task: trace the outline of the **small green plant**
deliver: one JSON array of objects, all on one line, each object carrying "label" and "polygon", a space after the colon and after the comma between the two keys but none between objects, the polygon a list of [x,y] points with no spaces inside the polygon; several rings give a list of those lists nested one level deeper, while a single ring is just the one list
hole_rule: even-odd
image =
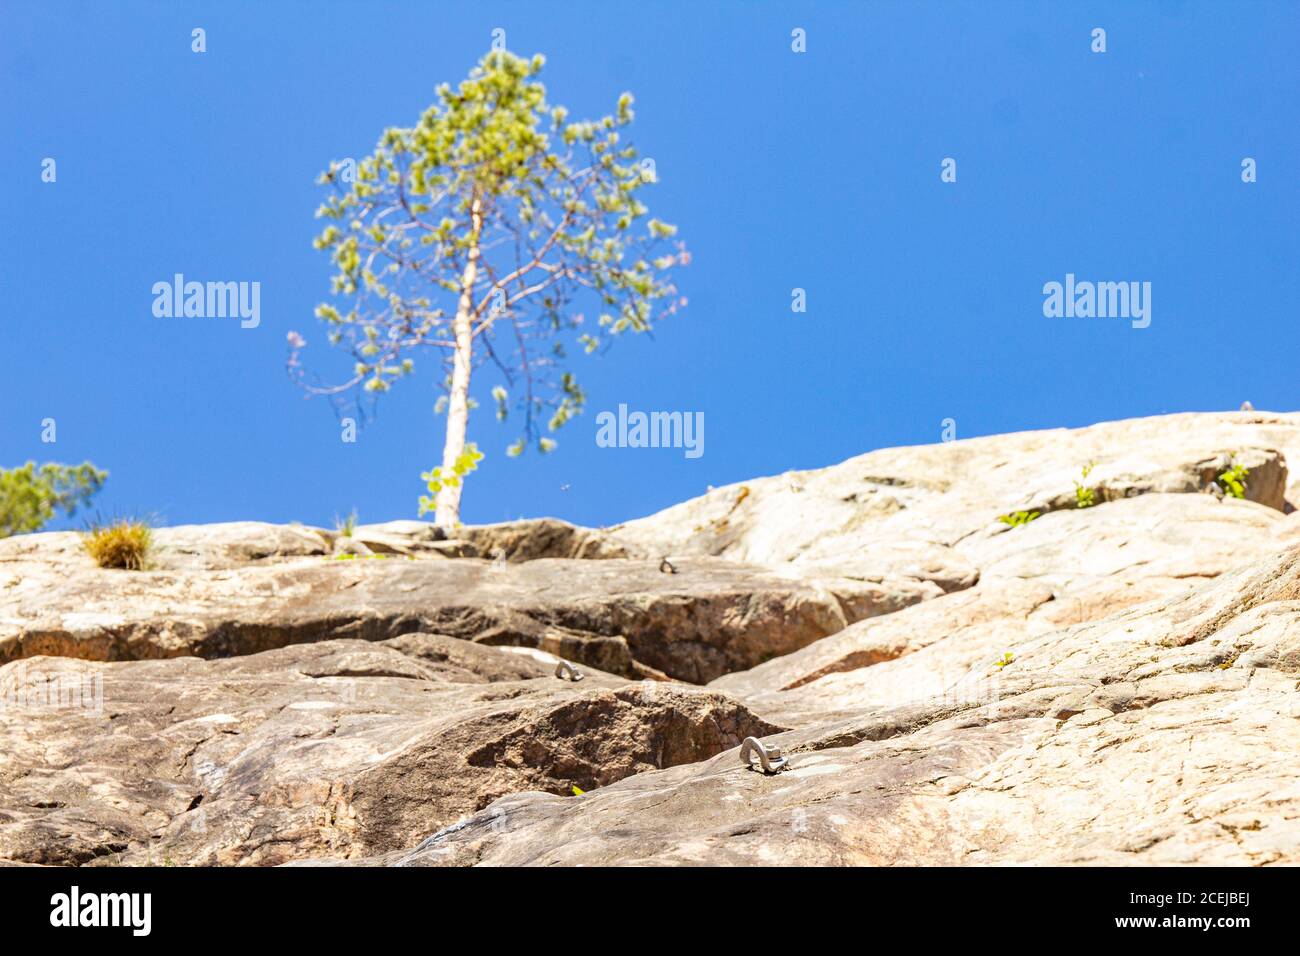
[{"label": "small green plant", "polygon": [[585,794],[585,791],[573,784],[571,788],[574,796],[580,796]]},{"label": "small green plant", "polygon": [[994,665],[1000,669],[1005,667],[1014,662],[1014,655],[1010,652],[1005,652],[1002,658],[996,661]]},{"label": "small green plant", "polygon": [[132,570],[143,570],[153,546],[152,530],[145,522],[127,519],[118,519],[107,525],[95,524],[84,534],[83,547],[100,568]]},{"label": "small green plant", "polygon": [[16,534],[38,531],[60,511],[71,517],[77,508],[86,505],[101,488],[108,474],[88,462],[75,466],[47,463],[39,466],[29,461],[23,466],[8,470],[0,468],[0,538]]},{"label": "small green plant", "polygon": [[421,479],[425,481],[430,494],[419,499],[419,512],[420,516],[430,512],[435,512],[437,508],[437,496],[443,488],[460,486],[466,476],[477,469],[478,462],[485,456],[477,448],[476,444],[471,442],[465,445],[449,472],[440,465],[427,472],[421,474]]},{"label": "small green plant", "polygon": [[1219,476],[1219,483],[1225,494],[1238,499],[1244,499],[1247,486],[1245,479],[1249,476],[1249,470],[1239,464],[1234,462],[1231,467]]},{"label": "small green plant", "polygon": [[337,533],[342,537],[352,537],[358,522],[358,514],[354,508],[346,519],[340,519],[336,514],[335,521],[335,528]]},{"label": "small green plant", "polygon": [[1082,467],[1081,480],[1075,481],[1076,507],[1081,509],[1091,507],[1095,504],[1095,490],[1084,485],[1095,464],[1090,462]]},{"label": "small green plant", "polygon": [[1018,511],[1013,513],[999,516],[998,520],[1014,528],[1022,526],[1027,524],[1040,516],[1039,512]]}]

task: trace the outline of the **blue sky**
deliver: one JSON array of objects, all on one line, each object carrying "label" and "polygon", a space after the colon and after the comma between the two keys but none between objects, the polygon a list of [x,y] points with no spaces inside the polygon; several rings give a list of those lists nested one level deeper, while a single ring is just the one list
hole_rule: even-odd
[{"label": "blue sky", "polygon": [[[310,246],[322,193],[313,178],[332,159],[367,154],[385,126],[413,124],[440,82],[461,80],[501,27],[515,53],[545,53],[548,96],[578,117],[606,113],[625,88],[637,96],[633,139],[660,176],[646,198],[654,214],[678,225],[694,259],[678,280],[691,305],[649,338],[624,339],[604,357],[573,357],[588,394],[588,412],[559,433],[555,454],[505,458],[513,433],[494,422],[484,385],[469,434],[488,455],[467,487],[463,518],[470,523],[549,514],[586,524],[613,524],[746,477],[830,464],[877,447],[939,441],[942,419],[955,418],[959,437],[1188,410],[1299,408],[1300,62],[1293,53],[1300,13],[1297,3],[568,3],[55,3],[8,0],[0,9],[0,295],[4,348],[0,355],[0,465],[91,459],[112,473],[97,506],[106,514],[150,514],[165,523],[250,519],[326,524],[355,507],[364,522],[415,516],[421,473],[442,453],[433,362],[387,395],[355,444],[344,444],[331,406],[305,398],[284,372],[286,332],[303,331],[320,368],[330,362],[312,308],[328,294],[328,261]],[[153,318],[151,286],[179,272],[196,279],[260,281],[262,324]],[[705,413],[705,453],[596,447],[596,413],[618,407]],[[1124,319],[1044,318],[1042,285],[1065,278],[1152,283],[1152,325],[1134,330]],[[207,30],[207,53],[190,52],[192,28]],[[1092,28],[1107,30],[1107,53],[1090,52]],[[944,157],[957,159],[957,183],[939,181]],[[57,444],[41,443],[42,419],[57,420]],[[1241,182],[1242,158],[1257,160],[1258,182]],[[792,288],[806,289],[807,312],[791,313]],[[793,28],[807,31],[807,53],[791,52]],[[57,160],[57,182],[41,182],[43,158]]]}]

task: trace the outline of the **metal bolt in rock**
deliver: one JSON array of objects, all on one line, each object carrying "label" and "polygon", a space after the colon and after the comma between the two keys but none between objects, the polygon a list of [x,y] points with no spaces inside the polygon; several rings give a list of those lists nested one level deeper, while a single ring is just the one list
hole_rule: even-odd
[{"label": "metal bolt in rock", "polygon": [[788,765],[788,759],[783,757],[780,748],[776,746],[766,747],[761,741],[754,737],[747,737],[742,744],[740,752],[741,761],[747,767],[753,767],[752,756],[757,754],[762,771],[766,774],[775,774]]},{"label": "metal bolt in rock", "polygon": [[583,679],[584,675],[579,672],[569,661],[563,660],[558,662],[555,671],[554,676],[561,679],[567,679],[575,682]]},{"label": "metal bolt in rock", "polygon": [[662,573],[676,574],[678,569],[664,556],[659,566],[659,571]]}]

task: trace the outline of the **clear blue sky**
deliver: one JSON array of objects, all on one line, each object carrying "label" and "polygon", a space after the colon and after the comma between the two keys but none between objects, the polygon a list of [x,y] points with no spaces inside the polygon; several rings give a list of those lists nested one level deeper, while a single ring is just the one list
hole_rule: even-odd
[{"label": "clear blue sky", "polygon": [[[284,373],[286,331],[302,330],[322,366],[327,358],[312,308],[327,294],[328,261],[311,247],[321,193],[313,178],[332,158],[367,154],[386,125],[412,125],[441,81],[459,81],[503,27],[513,52],[546,54],[549,97],[578,116],[607,112],[623,89],[637,95],[636,145],[656,162],[660,183],[647,193],[653,213],[677,224],[694,257],[679,279],[691,305],[650,339],[625,339],[605,357],[574,356],[590,402],[550,457],[504,458],[513,433],[496,425],[483,392],[469,429],[488,456],[467,488],[464,519],[474,523],[548,514],[587,524],[615,523],[746,477],[825,465],[877,447],[938,441],[943,418],[955,418],[959,437],[1187,410],[1300,407],[1300,177],[1300,6],[1296,3],[762,3],[122,2],[107,4],[5,0],[0,6],[0,322],[0,464],[91,459],[112,473],[98,506],[107,514],[151,514],[168,523],[246,519],[326,523],[355,506],[366,522],[415,516],[421,473],[441,457],[433,369],[397,385],[355,444],[343,444],[330,406],[305,399]],[[261,327],[244,331],[231,321],[154,319],[150,287],[179,271],[189,278],[262,282]],[[595,414],[618,407],[705,412],[705,455],[692,461],[675,449],[598,449]],[[1070,272],[1082,279],[1151,281],[1153,322],[1044,318],[1042,285]],[[958,183],[940,183],[942,158],[958,160]],[[807,289],[808,312],[791,314],[791,288]],[[57,420],[58,444],[41,444],[41,419]],[[191,28],[207,29],[207,53],[191,53]],[[1241,183],[1240,161],[1257,159],[1258,183]],[[1090,30],[1107,29],[1107,53],[1090,52]],[[41,183],[42,158],[57,159],[57,183]],[[790,51],[792,28],[807,30],[807,53]]]}]

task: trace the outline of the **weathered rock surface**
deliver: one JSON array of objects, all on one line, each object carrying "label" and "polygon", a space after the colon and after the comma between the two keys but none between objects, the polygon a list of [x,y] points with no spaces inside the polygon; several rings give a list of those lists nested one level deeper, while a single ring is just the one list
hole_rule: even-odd
[{"label": "weathered rock surface", "polygon": [[[1013,580],[988,583],[871,621],[863,621],[803,649],[745,671],[723,676],[709,686],[733,695],[763,713],[785,715],[787,723],[798,725],[943,694],[965,677],[973,663],[992,661],[1030,636],[1054,629],[1053,623],[1036,615],[1053,601],[1053,589],[1039,582]],[[953,651],[938,659],[927,657],[920,668],[911,660],[900,666],[882,667],[938,642]],[[828,680],[833,675],[843,675],[843,680]]]},{"label": "weathered rock surface", "polygon": [[[1075,480],[1094,489],[1097,502],[1151,493],[1199,493],[1211,491],[1222,468],[1233,459],[1251,469],[1246,498],[1283,512],[1300,505],[1300,474],[1290,474],[1285,460],[1300,461],[1300,415],[1256,412],[1175,415],[1104,423],[1078,430],[1054,429],[875,451],[825,469],[760,478],[729,486],[610,530],[631,547],[718,556],[765,565],[832,560],[842,565],[870,557],[876,550],[928,545],[938,549],[955,548],[969,536],[997,527],[997,516],[1023,510],[1044,512],[1075,507]],[[1095,466],[1085,480],[1081,472],[1090,462]]]},{"label": "weathered rock surface", "polygon": [[[233,522],[205,525],[176,526],[154,531],[155,548],[150,557],[150,567],[161,570],[230,570],[251,565],[266,565],[330,554],[334,533],[299,525],[278,525],[260,522]],[[0,569],[27,574],[42,570],[64,574],[77,573],[95,566],[84,552],[81,535],[74,531],[22,535],[0,539]]]},{"label": "weathered rock surface", "polygon": [[630,547],[602,531],[576,526],[559,520],[547,518],[478,526],[466,526],[457,534],[473,544],[484,557],[512,562],[518,562],[549,558],[594,559],[659,557],[640,549]]},{"label": "weathered rock surface", "polygon": [[873,613],[885,613],[940,592],[937,587],[917,584],[910,590],[839,578],[812,581],[776,576],[761,569],[713,559],[679,561],[676,574],[663,573],[653,561],[544,559],[515,564],[471,560],[355,560],[313,559],[232,569],[128,572],[95,568],[85,556],[67,553],[62,566],[39,563],[24,555],[0,563],[0,661],[40,654],[119,660],[195,655],[210,658],[252,653],[290,644],[345,637],[375,640],[423,630],[489,643],[538,647],[613,673],[635,676],[659,671],[697,684],[796,649]]},{"label": "weathered rock surface", "polygon": [[[771,777],[741,767],[734,751],[705,762],[633,777],[570,802],[542,794],[516,794],[426,840],[412,852],[388,854],[383,861],[408,865],[485,864],[950,864],[971,863],[1102,864],[1267,864],[1300,861],[1300,787],[1295,774],[1300,744],[1300,549],[1292,549],[1180,597],[1132,609],[1108,620],[1059,630],[1023,641],[1006,667],[975,667],[945,694],[865,711],[854,717],[774,736],[790,758],[790,768]],[[942,652],[943,640],[895,661],[900,664]]]},{"label": "weathered rock surface", "polygon": [[[1082,509],[1052,513],[1014,530],[1004,525],[966,540],[960,548],[983,568],[981,585],[889,615],[862,621],[805,648],[752,669],[719,677],[710,685],[736,695],[761,712],[789,722],[912,699],[917,686],[930,695],[961,678],[977,660],[994,658],[1016,647],[1024,638],[1066,625],[1097,620],[1142,603],[1180,595],[1234,567],[1277,551],[1279,534],[1291,521],[1278,512],[1248,501],[1219,501],[1210,496],[1156,493]],[[912,665],[878,670],[872,666],[896,659],[940,640],[950,649],[940,671],[916,671]],[[820,682],[822,676],[853,671],[853,676]],[[814,682],[816,687],[796,693],[786,693]]]},{"label": "weathered rock surface", "polygon": [[110,664],[44,656],[0,666],[0,859],[43,864],[271,864],[324,855],[348,857],[400,849],[511,792],[539,789],[572,797],[572,787],[590,791],[637,772],[698,761],[737,745],[744,736],[777,730],[722,694],[655,682],[638,684],[590,671],[580,683],[556,679],[551,667],[523,655],[442,636],[408,635],[380,643],[344,640],[302,645],[219,662],[190,658]]},{"label": "weathered rock surface", "polygon": [[[1287,464],[1300,456],[1300,415],[1249,412],[1154,418],[874,452],[830,468],[748,481],[613,529],[587,529],[548,519],[457,529],[451,537],[426,522],[400,521],[339,531],[248,523],[161,529],[152,571],[98,571],[70,533],[0,540],[0,686],[33,686],[33,672],[102,680],[104,715],[11,705],[0,711],[0,819],[0,862],[56,862],[515,864],[684,863],[1300,863],[1300,483]],[[783,746],[791,765],[773,777],[742,768],[735,747],[749,734]],[[1224,496],[1219,476],[1235,463],[1249,469],[1245,501]],[[580,662],[589,678],[575,685],[554,678],[555,655]],[[997,519],[1019,510],[1040,515],[1018,528]],[[1091,489],[1093,506],[1079,509],[1075,481]]]}]

